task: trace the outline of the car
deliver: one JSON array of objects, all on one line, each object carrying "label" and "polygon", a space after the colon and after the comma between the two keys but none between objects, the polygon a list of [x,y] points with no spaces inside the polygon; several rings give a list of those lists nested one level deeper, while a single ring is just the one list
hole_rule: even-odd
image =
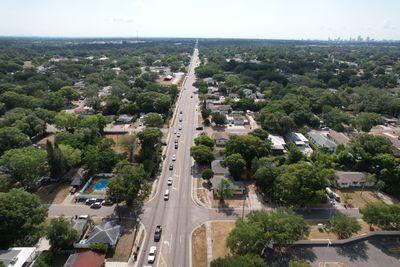
[{"label": "car", "polygon": [[178,143],[178,139],[175,139],[174,142],[176,145]]},{"label": "car", "polygon": [[176,155],[174,155],[176,154],[172,155],[172,161],[175,161],[176,159]]},{"label": "car", "polygon": [[169,168],[169,170],[173,170],[173,163],[170,163]]},{"label": "car", "polygon": [[182,130],[182,125],[179,125],[178,129],[181,130]]},{"label": "car", "polygon": [[167,189],[164,194],[164,200],[169,200],[169,194],[170,194],[168,189]]},{"label": "car", "polygon": [[182,122],[183,119],[181,118],[179,118],[179,122]]},{"label": "car", "polygon": [[156,246],[151,246],[149,251],[148,258],[148,263],[154,263],[156,256],[157,250]]},{"label": "car", "polygon": [[181,135],[179,131],[177,134],[177,137],[180,137]]},{"label": "car", "polygon": [[180,114],[183,114],[182,110],[181,109]]},{"label": "car", "polygon": [[112,206],[113,204],[113,202],[107,199],[105,200],[103,200],[102,203],[103,206]]},{"label": "car", "polygon": [[177,132],[177,130],[175,128],[173,132],[175,135]]},{"label": "car", "polygon": [[76,191],[76,188],[75,187],[71,187],[69,191],[72,196]]},{"label": "car", "polygon": [[90,205],[98,201],[97,200],[96,198],[90,198],[86,200],[85,203],[86,205]]},{"label": "car", "polygon": [[175,149],[178,149],[178,143],[175,143]]},{"label": "car", "polygon": [[193,98],[193,95],[191,95],[191,98]]},{"label": "car", "polygon": [[172,181],[172,177],[169,177],[167,180],[167,185],[170,185],[168,186],[172,185],[173,179]]},{"label": "car", "polygon": [[102,202],[96,202],[92,204],[91,203],[90,208],[94,209],[98,209],[102,207]]},{"label": "car", "polygon": [[200,127],[196,127],[196,130],[203,130],[203,127],[199,126]]},{"label": "car", "polygon": [[154,241],[156,242],[160,241],[162,232],[162,228],[161,225],[157,225],[154,233]]}]

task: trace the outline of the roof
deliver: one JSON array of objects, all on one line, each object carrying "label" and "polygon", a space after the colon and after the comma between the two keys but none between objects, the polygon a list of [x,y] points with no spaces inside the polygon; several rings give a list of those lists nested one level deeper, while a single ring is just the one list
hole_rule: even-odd
[{"label": "roof", "polygon": [[269,135],[268,138],[272,143],[272,149],[277,150],[284,150],[284,145],[285,147],[286,143],[283,138],[284,137],[273,135]]},{"label": "roof", "polygon": [[122,229],[120,224],[119,226],[116,221],[108,221],[104,222],[100,225],[96,226],[89,235],[86,241],[88,243],[103,243],[108,244],[112,246],[115,246],[120,235]]},{"label": "roof", "polygon": [[310,138],[314,142],[316,146],[321,147],[325,147],[330,149],[334,149],[336,147],[336,143],[328,138],[329,134],[329,132],[328,132],[312,130],[311,131],[307,133]]},{"label": "roof", "polygon": [[70,255],[65,264],[64,263],[64,267],[83,267],[81,266],[90,267],[101,267],[103,264],[105,260],[105,256],[102,254],[97,253],[92,251],[87,251],[85,252],[77,253]]},{"label": "roof", "polygon": [[229,134],[227,132],[223,131],[224,132],[216,132],[212,134],[212,136],[215,140],[219,140],[223,139],[228,140],[229,138]]},{"label": "roof", "polygon": [[214,175],[212,179],[211,180],[212,185],[212,189],[218,189],[222,180],[222,179],[226,179],[231,181],[233,186],[233,189],[236,190],[245,190],[245,186],[243,182],[241,181],[235,181],[227,177],[220,175]]},{"label": "roof", "polygon": [[87,220],[85,219],[81,219],[77,218],[79,219],[73,219],[71,222],[71,227],[76,230],[78,231],[80,237],[81,235],[82,237],[83,231],[87,223]]},{"label": "roof", "polygon": [[130,122],[132,121],[134,117],[126,114],[123,114],[119,116],[116,121],[121,122]]},{"label": "roof", "polygon": [[7,250],[0,250],[0,262],[3,262],[5,266],[20,267],[25,266],[26,261],[27,262],[32,262],[34,258],[36,255],[36,247],[14,247]]},{"label": "roof", "polygon": [[338,132],[335,131],[330,129],[329,131],[329,135],[332,140],[335,140],[333,141],[337,144],[347,145],[350,140],[350,138],[346,135],[342,133]]},{"label": "roof", "polygon": [[228,175],[229,173],[228,169],[222,165],[223,160],[215,160],[211,162],[211,169],[213,170],[214,174],[218,175],[219,174],[224,175],[222,174]]},{"label": "roof", "polygon": [[83,168],[72,168],[67,174],[67,178],[68,176],[70,180],[72,180],[70,185],[73,186],[78,186],[82,185],[82,183],[84,179],[84,172]]},{"label": "roof", "polygon": [[335,171],[335,179],[336,179],[338,183],[348,183],[350,184],[354,182],[360,182],[366,174],[361,172],[357,172],[339,171]]}]

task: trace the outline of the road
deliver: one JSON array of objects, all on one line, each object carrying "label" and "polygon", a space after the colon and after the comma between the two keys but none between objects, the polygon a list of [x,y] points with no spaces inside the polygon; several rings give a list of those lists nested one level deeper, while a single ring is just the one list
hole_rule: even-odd
[{"label": "road", "polygon": [[113,214],[114,212],[115,206],[116,205],[107,207],[108,206],[103,206],[99,209],[92,209],[89,205],[71,204],[50,204],[52,205],[48,205],[49,211],[48,209],[48,214],[51,218],[52,217],[63,215],[67,217],[71,217],[77,215],[88,215],[102,217],[106,217]]}]

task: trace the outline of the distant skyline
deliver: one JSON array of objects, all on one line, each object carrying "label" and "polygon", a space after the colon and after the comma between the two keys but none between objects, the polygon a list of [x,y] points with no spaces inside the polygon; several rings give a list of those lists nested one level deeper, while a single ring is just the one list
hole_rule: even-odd
[{"label": "distant skyline", "polygon": [[369,37],[376,40],[400,40],[400,1],[396,0],[1,0],[0,36],[80,37],[150,37],[248,38],[269,39],[316,39],[323,40],[339,38],[343,39],[356,38],[360,35],[364,38]]}]

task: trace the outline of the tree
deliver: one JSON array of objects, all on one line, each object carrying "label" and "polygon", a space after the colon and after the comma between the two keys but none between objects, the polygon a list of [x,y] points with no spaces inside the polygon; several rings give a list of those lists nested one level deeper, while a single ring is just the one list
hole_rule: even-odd
[{"label": "tree", "polygon": [[211,267],[264,267],[268,267],[268,265],[263,261],[265,260],[257,255],[249,254],[245,254],[247,255],[238,255],[226,256],[223,258],[218,258],[210,262]]},{"label": "tree", "polygon": [[63,159],[65,159],[67,167],[70,168],[75,167],[79,165],[81,161],[81,154],[82,154],[80,150],[76,148],[74,148],[68,145],[60,144],[58,147],[62,156]]},{"label": "tree", "polygon": [[345,239],[351,237],[353,233],[356,233],[361,230],[361,226],[360,225],[355,218],[349,216],[345,214],[338,212],[330,221],[330,226],[331,224],[330,231],[331,231],[336,234],[339,238],[340,239]]},{"label": "tree", "polygon": [[72,228],[70,222],[62,216],[60,217],[54,218],[51,220],[47,230],[47,235],[46,235],[49,240],[51,246],[56,249],[67,248],[71,246],[74,242],[78,241],[79,237],[78,231]]},{"label": "tree", "polygon": [[289,261],[289,267],[312,267],[312,265],[306,261],[305,260],[301,260],[293,259]]},{"label": "tree", "polygon": [[22,133],[21,130],[15,127],[3,127],[5,128],[0,128],[0,154],[2,154],[7,150],[15,148],[19,148],[30,145],[31,143],[30,139],[29,138],[26,134]]},{"label": "tree", "polygon": [[269,135],[268,132],[260,128],[258,128],[249,133],[259,138],[264,141],[270,140],[268,138]]},{"label": "tree", "polygon": [[147,127],[142,131],[138,133],[138,137],[140,141],[142,146],[149,147],[153,149],[159,142],[162,136],[162,132],[157,128],[151,128]]},{"label": "tree", "polygon": [[74,131],[73,130],[77,125],[78,120],[77,116],[73,113],[68,113],[64,111],[56,114],[55,119],[55,123],[58,128],[64,129],[70,132]]},{"label": "tree", "polygon": [[28,246],[30,242],[36,243],[32,238],[38,235],[39,225],[47,218],[47,209],[42,204],[38,196],[16,189],[12,189],[6,193],[0,193],[0,217],[2,222],[0,225],[0,234],[2,242],[1,242],[0,247],[7,248],[18,241],[22,245]]},{"label": "tree", "polygon": [[28,147],[24,148],[12,149],[5,152],[0,158],[0,165],[5,173],[9,174],[14,180],[22,183],[22,185],[30,187],[34,184],[37,179],[47,173],[47,154],[45,150],[39,149],[32,147]]},{"label": "tree", "polygon": [[230,173],[234,179],[237,179],[244,175],[246,171],[246,162],[243,158],[241,154],[237,153],[227,156],[224,160],[224,164],[228,167]]},{"label": "tree", "polygon": [[56,92],[59,94],[68,102],[70,102],[74,100],[78,100],[80,95],[79,94],[72,86],[65,86]]},{"label": "tree", "polygon": [[366,184],[375,184],[376,182],[376,176],[373,174],[369,174],[365,175],[361,180],[362,184],[362,189],[360,193],[360,195],[361,197],[364,190]]},{"label": "tree", "polygon": [[207,168],[203,170],[202,173],[202,178],[206,180],[210,180],[214,175],[214,173],[212,169],[208,168]]},{"label": "tree", "polygon": [[47,141],[46,147],[47,151],[47,160],[50,172],[50,177],[54,178],[55,179],[61,179],[64,174],[66,170],[67,165],[66,160],[60,150],[56,142],[55,145],[48,140]]},{"label": "tree", "polygon": [[94,244],[90,244],[89,247],[90,250],[98,253],[105,254],[107,252],[108,248],[107,244],[101,243],[92,243]]},{"label": "tree", "polygon": [[355,120],[355,124],[357,128],[365,132],[369,132],[371,128],[375,125],[382,124],[383,122],[382,116],[376,113],[366,112],[360,112]]},{"label": "tree", "polygon": [[95,174],[99,172],[111,172],[113,168],[118,161],[119,157],[111,147],[112,144],[108,143],[103,140],[97,147],[92,145],[88,146],[83,155],[83,162],[85,167],[90,174]]},{"label": "tree", "polygon": [[276,171],[274,166],[270,165],[271,166],[263,166],[259,168],[258,168],[253,177],[255,179],[255,183],[256,185],[262,192],[267,193],[271,193],[273,189],[276,175]]},{"label": "tree", "polygon": [[127,153],[128,157],[127,157],[129,162],[133,162],[134,154],[136,146],[137,142],[136,144],[137,139],[136,134],[131,134],[127,135],[122,135],[118,142],[118,146],[120,147]]},{"label": "tree", "polygon": [[211,162],[215,159],[212,151],[210,148],[204,145],[195,145],[197,146],[192,146],[190,150],[190,154],[198,164],[203,165],[210,165]]},{"label": "tree", "polygon": [[232,182],[230,180],[223,178],[222,178],[216,192],[216,195],[221,202],[223,202],[225,199],[230,197],[233,196],[234,190]]},{"label": "tree", "polygon": [[289,142],[287,146],[288,148],[288,150],[287,163],[290,164],[296,163],[304,159],[304,155],[303,154],[300,150],[293,142]]},{"label": "tree", "polygon": [[247,216],[247,220],[237,220],[235,227],[230,233],[227,239],[227,245],[231,252],[235,254],[244,255],[249,253],[260,254],[263,252],[266,246],[272,245],[274,250],[278,250],[279,251],[295,242],[308,236],[309,232],[309,227],[301,216],[297,215],[291,210],[278,209],[275,211],[270,212],[259,210],[261,211],[252,211]]},{"label": "tree", "polygon": [[225,116],[223,114],[215,112],[216,113],[212,113],[211,116],[212,116],[211,121],[215,123],[217,125],[224,125],[225,123]]},{"label": "tree", "polygon": [[207,146],[211,148],[213,148],[215,143],[215,140],[209,137],[206,133],[202,133],[196,138],[194,140],[195,145],[203,145]]},{"label": "tree", "polygon": [[400,229],[400,221],[397,214],[400,214],[400,205],[398,204],[392,205],[388,205],[384,203],[380,202],[371,202],[373,203],[368,203],[365,207],[360,209],[360,211],[363,215],[363,220],[372,225],[376,225],[383,229],[392,229],[396,230]]},{"label": "tree", "polygon": [[386,184],[385,183],[383,180],[378,180],[375,185],[376,191],[379,192],[384,188]]},{"label": "tree", "polygon": [[147,113],[144,117],[145,124],[150,127],[161,127],[163,123],[163,120],[160,114],[151,112],[149,113]]}]

